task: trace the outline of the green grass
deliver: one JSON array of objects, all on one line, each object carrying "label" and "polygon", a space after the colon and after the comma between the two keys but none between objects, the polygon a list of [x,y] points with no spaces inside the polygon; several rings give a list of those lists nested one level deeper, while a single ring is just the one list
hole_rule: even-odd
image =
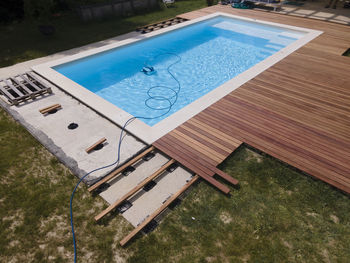
[{"label": "green grass", "polygon": [[4,26],[0,26],[0,33],[1,37],[0,46],[0,68],[24,61],[44,56],[65,50],[77,47],[109,38],[135,30],[137,27],[159,21],[174,17],[179,14],[201,8],[206,6],[206,0],[185,0],[181,1],[177,1],[173,8],[165,8],[146,14],[123,18],[118,18],[114,17],[98,21],[86,22],[81,21],[75,14],[70,12],[64,13],[53,21],[56,28],[56,34],[51,37],[45,37],[38,31],[36,25],[27,21],[19,22]]},{"label": "green grass", "polygon": [[[100,224],[95,223],[93,217],[107,205],[100,197],[92,197],[87,191],[85,186],[80,187],[75,198],[74,209],[79,262],[190,262],[347,262],[350,257],[350,201],[348,196],[322,182],[313,179],[287,167],[269,156],[258,154],[243,146],[222,164],[222,169],[240,180],[240,189],[233,189],[230,197],[225,196],[210,186],[203,182],[194,187],[184,201],[166,216],[155,231],[145,236],[140,235],[124,249],[119,247],[118,241],[132,229],[131,225],[119,215],[109,216]],[[69,221],[69,198],[77,179],[33,138],[29,133],[0,108],[0,141],[1,145],[0,158],[0,262],[72,262],[73,252]]]},{"label": "green grass", "polygon": [[346,50],[343,54],[343,56],[347,56],[350,57],[350,48]]}]

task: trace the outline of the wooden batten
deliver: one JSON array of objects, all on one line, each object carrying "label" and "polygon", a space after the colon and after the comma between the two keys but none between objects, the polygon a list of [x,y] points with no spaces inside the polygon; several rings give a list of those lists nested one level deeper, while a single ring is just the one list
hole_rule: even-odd
[{"label": "wooden batten", "polygon": [[149,223],[162,212],[177,198],[184,192],[200,178],[197,174],[192,179],[177,192],[168,199],[164,204],[148,217],[130,233],[120,241],[120,246],[124,246],[138,233]]},{"label": "wooden batten", "polygon": [[45,108],[39,110],[39,111],[41,114],[45,114],[53,110],[62,108],[63,107],[59,104],[55,104],[50,106],[49,106]]},{"label": "wooden batten", "polygon": [[168,167],[174,163],[176,162],[173,159],[169,161],[155,172],[150,176],[146,178],[139,184],[127,193],[122,197],[107,208],[98,215],[95,218],[96,222],[102,218],[121,204],[126,200],[137,192],[147,184],[165,171]]},{"label": "wooden batten", "polygon": [[107,140],[104,136],[104,138],[102,138],[92,145],[85,150],[88,154],[89,153],[94,150],[97,146],[105,142]]},{"label": "wooden batten", "polygon": [[134,164],[135,163],[147,154],[155,149],[152,145],[151,147],[150,147],[124,164],[114,171],[99,181],[95,183],[95,184],[88,188],[88,191],[91,192],[97,189],[104,183],[105,183],[114,178],[119,174],[125,169],[129,166]]}]

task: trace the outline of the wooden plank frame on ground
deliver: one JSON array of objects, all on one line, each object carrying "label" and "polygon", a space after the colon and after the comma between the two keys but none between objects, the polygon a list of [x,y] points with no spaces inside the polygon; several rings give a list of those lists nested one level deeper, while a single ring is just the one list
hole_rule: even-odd
[{"label": "wooden plank frame on ground", "polygon": [[177,198],[184,192],[200,178],[197,174],[192,179],[177,192],[173,195],[159,208],[148,217],[130,233],[120,241],[120,246],[124,246],[138,233],[149,223],[162,212]]},{"label": "wooden plank frame on ground", "polygon": [[122,197],[118,200],[112,204],[98,215],[95,218],[96,221],[98,221],[110,212],[116,208],[126,200],[137,192],[147,184],[154,179],[164,172],[168,167],[174,163],[176,161],[172,159],[166,163],[150,176],[146,178],[140,183]]},{"label": "wooden plank frame on ground", "polygon": [[138,161],[147,154],[156,149],[154,148],[156,147],[151,146],[144,151],[139,154],[118,168],[102,179],[95,183],[95,184],[88,188],[88,191],[91,192],[98,189],[101,185],[109,181],[117,176],[125,169],[129,166],[132,165]]}]

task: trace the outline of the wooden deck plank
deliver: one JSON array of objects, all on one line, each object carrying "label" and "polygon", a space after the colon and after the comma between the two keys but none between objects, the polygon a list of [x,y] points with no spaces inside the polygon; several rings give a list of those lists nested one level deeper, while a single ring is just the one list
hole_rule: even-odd
[{"label": "wooden deck plank", "polygon": [[[338,178],[340,175],[330,170],[327,170],[322,167],[317,166],[317,164],[311,160],[311,161],[303,156],[300,156],[300,153],[296,154],[289,150],[287,145],[281,143],[273,139],[269,139],[264,136],[262,138],[255,134],[249,134],[249,137],[244,138],[244,141],[248,144],[277,158],[309,174],[319,178],[343,190],[347,189],[350,185],[345,181],[346,177],[342,176]],[[234,134],[241,134],[247,131],[235,128],[231,130]],[[275,144],[272,143],[275,142]]]},{"label": "wooden deck plank", "polygon": [[[325,151],[329,154],[335,155],[338,158],[342,158],[343,161],[350,159],[350,153],[340,147],[345,145],[337,141],[324,140],[330,138],[328,134],[322,133],[318,133],[308,129],[304,129],[294,122],[292,123],[287,119],[283,119],[277,115],[269,113],[265,110],[260,110],[259,113],[264,114],[269,114],[269,119],[259,115],[260,118],[255,118],[257,113],[247,105],[241,103],[242,109],[235,108],[235,113],[240,114],[249,114],[252,116],[251,120],[258,124],[268,126],[268,130],[279,132],[285,136],[293,139],[294,141],[297,137],[299,139],[297,141],[314,148],[321,149]],[[301,130],[307,136],[303,137],[298,136]],[[279,125],[275,125],[274,121],[279,121]]]},{"label": "wooden deck plank", "polygon": [[324,31],[321,35],[260,74],[155,142],[154,145],[160,147],[173,158],[183,159],[189,167],[209,173],[206,163],[216,166],[220,163],[243,142],[248,144],[350,194],[350,114],[350,58],[341,56],[350,46],[350,26],[303,18],[252,10],[240,10],[225,6],[217,5],[181,15],[179,16],[192,19],[216,12],[223,12],[273,22],[309,28]]},{"label": "wooden deck plank", "polygon": [[[328,166],[328,173],[331,173],[335,169],[333,164],[330,163],[319,155],[315,156],[306,149],[305,147],[299,148],[287,141],[283,138],[277,136],[277,134],[269,134],[263,129],[248,123],[243,120],[244,119],[235,118],[231,114],[231,116],[222,117],[222,120],[230,121],[231,125],[229,128],[232,131],[238,131],[244,135],[245,141],[252,138],[262,140],[264,140],[269,143],[272,147],[276,148],[277,146],[277,151],[282,149],[278,149],[283,147],[283,150],[289,150],[291,154],[297,154],[293,158],[297,159],[301,158],[301,162],[309,162],[311,158],[315,164],[320,169]],[[336,166],[337,172],[341,173],[343,171],[342,167]],[[208,118],[208,115],[205,115],[205,118]]]},{"label": "wooden deck plank", "polygon": [[[231,115],[229,117],[236,120],[241,123],[240,127],[248,127],[248,125],[253,128],[257,132],[259,132],[276,140],[277,139],[288,145],[288,147],[299,148],[303,148],[304,153],[311,158],[319,160],[323,164],[321,165],[326,165],[335,169],[340,173],[346,174],[350,169],[348,162],[346,162],[346,158],[340,158],[330,154],[326,151],[322,151],[322,147],[316,147],[314,146],[310,148],[309,145],[294,139],[295,136],[291,135],[288,136],[288,131],[284,131],[280,132],[277,126],[267,125],[261,125],[255,121],[258,118],[254,118],[245,114],[243,120],[239,117]],[[251,124],[252,121],[255,124]],[[224,112],[220,111],[222,113]]]},{"label": "wooden deck plank", "polygon": [[177,161],[192,171],[197,174],[203,179],[205,180],[213,186],[214,186],[222,192],[226,194],[230,193],[230,189],[225,185],[214,179],[213,177],[215,173],[216,172],[212,171],[207,172],[208,169],[204,167],[196,166],[195,166],[185,158],[182,156],[176,154],[169,145],[156,143],[155,146],[160,150],[166,153],[170,156],[175,156]]}]

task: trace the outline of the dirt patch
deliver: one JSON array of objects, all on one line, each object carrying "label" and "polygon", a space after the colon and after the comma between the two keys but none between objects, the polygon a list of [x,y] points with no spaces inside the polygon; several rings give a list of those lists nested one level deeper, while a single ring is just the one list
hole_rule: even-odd
[{"label": "dirt patch", "polygon": [[281,240],[283,245],[290,249],[293,249],[293,245],[286,241],[286,240],[283,239]]},{"label": "dirt patch", "polygon": [[263,159],[263,157],[259,154],[254,151],[253,151],[249,149],[247,149],[247,152],[248,154],[245,160],[247,161],[251,160],[255,160],[259,163],[261,163]]},{"label": "dirt patch", "polygon": [[244,262],[248,262],[250,259],[251,258],[249,254],[247,254],[245,255],[240,259]]},{"label": "dirt patch", "polygon": [[338,217],[334,215],[330,215],[331,220],[335,223],[338,224],[339,222],[339,218]]},{"label": "dirt patch", "polygon": [[228,224],[232,222],[232,218],[228,213],[224,212],[220,214],[220,218],[221,220],[224,224]]},{"label": "dirt patch", "polygon": [[331,262],[328,251],[327,249],[323,249],[321,253],[322,257],[323,255],[324,261],[324,262],[328,263],[332,263]]},{"label": "dirt patch", "polygon": [[211,263],[209,262],[213,262],[217,259],[214,257],[207,257],[205,258],[206,262]]},{"label": "dirt patch", "polygon": [[10,221],[11,223],[10,227],[8,228],[12,231],[15,231],[16,227],[17,227],[23,224],[24,218],[23,213],[19,210],[17,210],[14,215],[5,217],[3,217],[2,221]]},{"label": "dirt patch", "polygon": [[318,216],[318,214],[314,212],[306,212],[306,215],[314,217]]}]

